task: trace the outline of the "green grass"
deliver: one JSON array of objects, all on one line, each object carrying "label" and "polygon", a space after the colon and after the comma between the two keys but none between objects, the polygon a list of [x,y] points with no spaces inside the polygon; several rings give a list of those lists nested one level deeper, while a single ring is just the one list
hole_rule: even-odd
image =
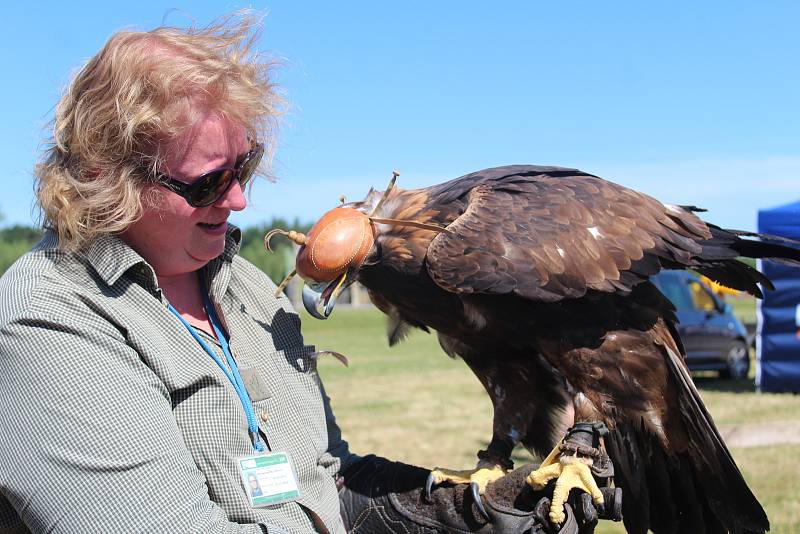
[{"label": "green grass", "polygon": [[[477,380],[462,362],[448,358],[439,347],[435,335],[416,332],[400,345],[390,349],[386,341],[384,316],[372,309],[337,309],[328,321],[317,321],[305,315],[303,325],[306,342],[345,354],[351,362],[348,369],[332,358],[324,358],[319,367],[340,425],[354,452],[379,454],[389,458],[423,466],[474,467],[476,450],[485,447],[491,435],[492,412],[490,402]],[[753,490],[767,511],[773,527],[771,533],[800,533],[800,445],[777,445],[768,447],[732,448],[732,453]],[[719,425],[768,420],[800,420],[800,396],[754,393],[752,380],[726,381],[700,377],[697,382],[706,404]],[[600,534],[625,532],[620,524],[606,523],[596,530]],[[533,460],[527,452],[519,451],[514,458],[517,464]]]},{"label": "green grass", "polygon": [[753,324],[757,322],[756,313],[756,299],[749,295],[743,293],[743,294],[735,296],[728,296],[725,301],[732,306],[734,314],[745,324]]}]

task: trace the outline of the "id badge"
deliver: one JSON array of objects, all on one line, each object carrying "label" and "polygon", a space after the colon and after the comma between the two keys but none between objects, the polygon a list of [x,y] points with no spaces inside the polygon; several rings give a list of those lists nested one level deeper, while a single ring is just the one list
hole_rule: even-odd
[{"label": "id badge", "polygon": [[298,499],[301,495],[295,472],[288,453],[284,452],[269,452],[240,458],[237,460],[241,478],[252,507],[268,506]]}]

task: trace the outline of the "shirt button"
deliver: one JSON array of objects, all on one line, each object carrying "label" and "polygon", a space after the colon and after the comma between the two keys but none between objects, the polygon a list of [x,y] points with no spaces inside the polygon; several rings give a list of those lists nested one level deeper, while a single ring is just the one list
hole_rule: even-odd
[{"label": "shirt button", "polygon": [[262,422],[266,424],[268,421],[268,414],[266,411],[262,410],[259,412],[259,416]]}]

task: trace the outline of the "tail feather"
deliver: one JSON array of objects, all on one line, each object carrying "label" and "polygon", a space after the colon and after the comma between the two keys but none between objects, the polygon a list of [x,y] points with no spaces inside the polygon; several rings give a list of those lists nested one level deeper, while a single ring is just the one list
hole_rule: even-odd
[{"label": "tail feather", "polygon": [[[786,238],[735,230],[724,229],[710,224],[708,226],[712,234],[712,238],[698,242],[703,249],[691,267],[715,281],[732,288],[745,291],[760,298],[764,297],[759,285],[773,290],[772,282],[759,271],[735,259],[741,257],[764,259],[800,266],[800,242]],[[761,240],[742,239],[742,237],[756,237]]]},{"label": "tail feather", "polygon": [[668,457],[655,436],[645,431],[642,426],[629,423],[619,423],[605,438],[606,449],[615,465],[615,481],[624,490],[623,507],[623,519],[626,531],[632,534],[646,534],[649,530],[656,534],[724,534],[728,532],[715,517],[703,492],[690,461],[686,455]]},{"label": "tail feather", "polygon": [[[712,252],[718,247],[734,251],[740,256],[752,258],[769,259],[776,261],[784,261],[795,264],[800,266],[800,241],[778,236],[736,230],[724,229],[708,223],[708,227],[712,234],[712,238],[699,242],[703,249],[700,259],[722,259],[713,256]],[[759,239],[742,239],[742,237],[753,237]],[[707,249],[709,254],[707,258]]]},{"label": "tail feather", "polygon": [[773,261],[785,263],[797,266],[800,266],[800,250],[791,247],[786,245],[772,242],[740,239],[732,247],[742,256],[752,258],[769,259]]},{"label": "tail feather", "polygon": [[769,529],[769,522],[763,509],[747,485],[700,398],[681,356],[662,345],[671,379],[679,392],[680,417],[688,435],[689,446],[684,450],[667,453],[656,436],[645,429],[643,421],[617,421],[614,427],[605,438],[605,447],[615,466],[615,481],[623,490],[623,518],[626,530],[633,534],[645,534],[649,530],[657,534],[762,534]]},{"label": "tail feather", "polygon": [[[681,357],[666,347],[663,348],[669,353],[667,359],[670,375],[681,392],[679,396],[681,415],[689,436],[688,458],[714,517],[728,531],[739,534],[762,533],[769,529],[769,521],[762,507],[745,482],[729,451],[705,407]],[[706,518],[707,525],[711,518]]]},{"label": "tail feather", "polygon": [[626,530],[629,534],[646,534],[649,528],[651,511],[650,486],[645,468],[649,452],[645,449],[646,443],[640,443],[640,438],[647,435],[640,432],[635,432],[629,423],[618,423],[614,429],[605,437],[605,447],[614,464],[616,484],[624,489],[622,505],[623,519]]},{"label": "tail feather", "polygon": [[725,262],[707,264],[696,267],[697,271],[711,279],[727,287],[738,290],[747,292],[759,298],[763,298],[763,293],[758,284],[770,290],[774,289],[772,282],[762,273],[746,264],[735,260]]}]

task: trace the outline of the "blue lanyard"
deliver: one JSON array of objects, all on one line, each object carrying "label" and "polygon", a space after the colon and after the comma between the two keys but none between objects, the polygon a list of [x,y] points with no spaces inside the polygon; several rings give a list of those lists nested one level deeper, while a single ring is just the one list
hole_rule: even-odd
[{"label": "blue lanyard", "polygon": [[220,322],[210,301],[207,291],[203,292],[205,309],[228,364],[228,369],[217,355],[172,305],[168,303],[168,308],[181,322],[194,338],[218,365],[235,388],[244,409],[248,423],[248,430],[254,449],[260,452],[264,451],[264,445],[261,440],[258,431],[258,426],[252,404],[236,363],[231,354],[229,344],[221,328]]}]

